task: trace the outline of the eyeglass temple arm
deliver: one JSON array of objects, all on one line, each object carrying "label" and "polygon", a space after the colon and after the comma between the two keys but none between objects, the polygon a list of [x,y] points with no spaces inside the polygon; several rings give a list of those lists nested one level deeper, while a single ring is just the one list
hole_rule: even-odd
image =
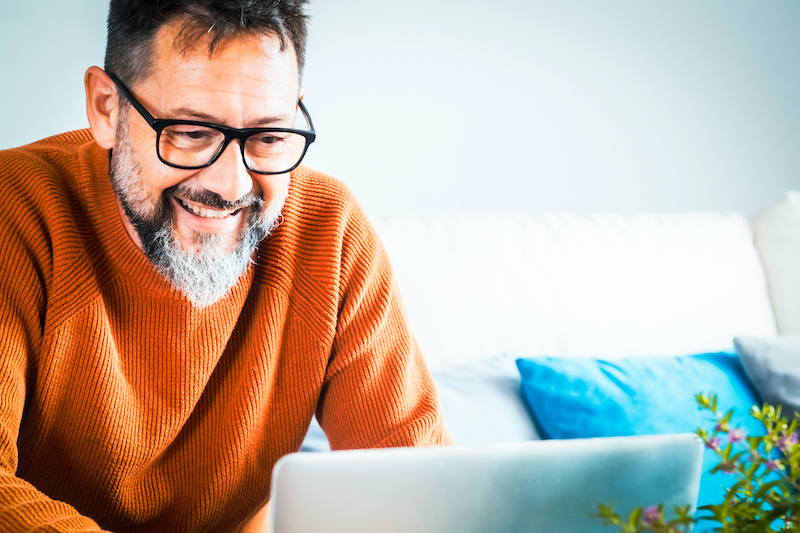
[{"label": "eyeglass temple arm", "polygon": [[108,72],[106,73],[115,84],[118,90],[141,115],[148,123],[152,128],[157,120],[136,100],[136,99],[129,90],[115,74]]},{"label": "eyeglass temple arm", "polygon": [[[109,72],[105,72],[114,83],[122,94],[152,127],[155,124],[156,120],[136,99],[129,90],[115,74]],[[303,99],[298,99],[298,106],[303,114],[309,126],[311,132],[315,132],[312,120],[309,113],[302,100]]]},{"label": "eyeglass temple arm", "polygon": [[298,99],[298,106],[303,114],[309,126],[311,132],[315,133],[315,129],[311,118],[309,113],[302,100],[303,99]]}]

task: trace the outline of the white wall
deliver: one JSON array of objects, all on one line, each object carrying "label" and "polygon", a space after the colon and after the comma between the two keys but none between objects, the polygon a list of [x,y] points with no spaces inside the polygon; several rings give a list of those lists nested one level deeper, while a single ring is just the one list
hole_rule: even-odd
[{"label": "white wall", "polygon": [[[346,181],[372,215],[409,211],[494,209],[546,211],[737,210],[750,216],[791,188],[800,190],[800,3],[795,0],[672,0],[668,1],[603,0],[311,0],[312,23],[305,83],[308,104],[320,136],[306,162]],[[81,78],[87,65],[102,63],[106,0],[43,1],[12,7],[0,1],[0,103],[5,127],[0,132],[0,147],[8,147],[85,124]]]},{"label": "white wall", "polygon": [[102,65],[105,46],[105,24],[108,0],[41,0],[33,3],[14,0],[0,0],[0,124],[0,149],[16,146],[68,130],[87,127],[83,79],[87,67],[94,64]]}]

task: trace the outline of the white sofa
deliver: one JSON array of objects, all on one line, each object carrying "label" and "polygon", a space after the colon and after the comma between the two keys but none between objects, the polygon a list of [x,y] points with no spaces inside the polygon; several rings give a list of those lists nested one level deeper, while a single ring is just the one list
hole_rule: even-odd
[{"label": "white sofa", "polygon": [[[751,220],[739,214],[710,212],[618,214],[443,214],[394,217],[374,221],[390,257],[413,330],[436,380],[446,421],[457,445],[482,445],[557,438],[688,432],[715,425],[707,413],[697,409],[695,393],[718,393],[721,410],[738,409],[731,422],[752,434],[763,429],[747,412],[760,399],[783,403],[800,412],[800,192],[792,192]],[[705,450],[697,507],[721,502],[734,477],[710,472],[719,461],[713,449]],[[302,447],[308,451],[329,449],[322,431],[315,420]],[[592,479],[585,479],[587,502],[598,492]],[[699,533],[714,530],[705,519],[694,528]],[[572,512],[591,514],[597,511],[593,504]]]},{"label": "white sofa", "polygon": [[[457,445],[538,439],[541,434],[520,394],[520,378],[514,363],[517,357],[540,357],[609,359],[660,358],[734,350],[734,337],[768,338],[780,334],[800,334],[800,192],[792,192],[751,220],[739,214],[707,212],[619,214],[507,214],[489,213],[409,215],[373,220],[392,261],[410,322],[439,387],[445,416]],[[314,424],[303,448],[310,450],[325,449],[324,436]]]}]

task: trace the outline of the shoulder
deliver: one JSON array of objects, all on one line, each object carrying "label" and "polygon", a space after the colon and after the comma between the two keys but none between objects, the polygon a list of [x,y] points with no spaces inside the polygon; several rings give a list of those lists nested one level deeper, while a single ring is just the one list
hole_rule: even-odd
[{"label": "shoulder", "polygon": [[317,236],[315,240],[320,244],[326,242],[339,248],[353,237],[371,240],[373,233],[372,226],[358,201],[348,187],[337,179],[327,174],[301,166],[292,174],[290,190],[283,212],[286,229],[296,231],[301,234]]},{"label": "shoulder", "polygon": [[301,212],[313,215],[331,215],[357,207],[354,196],[347,186],[336,178],[324,173],[301,165],[291,175],[290,193],[285,208],[286,214],[291,214],[295,212]]},{"label": "shoulder", "polygon": [[78,159],[81,147],[95,142],[89,130],[78,130],[53,136],[22,146],[4,150],[0,150],[0,168],[4,174],[28,170],[45,170],[62,166]]},{"label": "shoulder", "polygon": [[7,202],[12,198],[26,197],[35,200],[48,196],[48,192],[63,191],[73,188],[79,177],[87,174],[86,167],[97,159],[102,151],[97,147],[89,130],[80,130],[59,135],[16,148],[0,151],[0,172],[3,178],[0,182],[0,201]]},{"label": "shoulder", "polygon": [[[13,261],[3,263],[2,269],[15,271],[24,257],[45,279],[51,279],[53,258],[56,248],[73,250],[75,243],[81,242],[79,227],[85,226],[86,184],[103,168],[107,168],[107,153],[98,147],[87,129],[51,137],[22,147],[0,151],[0,205],[6,214],[0,222],[0,234],[10,253],[15,253]],[[74,260],[75,253],[64,256]]]},{"label": "shoulder", "polygon": [[52,137],[21,147],[0,151],[0,204],[6,213],[12,215],[4,217],[4,223],[12,225],[16,224],[34,232],[47,228],[51,230],[72,224],[85,208],[89,185],[96,176],[108,171],[108,153],[99,147],[88,130],[80,130]]},{"label": "shoulder", "polygon": [[293,292],[307,285],[316,298],[325,293],[329,299],[328,305],[336,305],[344,284],[348,283],[351,271],[356,263],[373,261],[383,255],[381,245],[371,223],[351,191],[340,181],[324,173],[301,166],[292,173],[289,195],[282,211],[283,222],[263,244],[259,254],[264,260],[258,270],[265,281],[279,282]]}]

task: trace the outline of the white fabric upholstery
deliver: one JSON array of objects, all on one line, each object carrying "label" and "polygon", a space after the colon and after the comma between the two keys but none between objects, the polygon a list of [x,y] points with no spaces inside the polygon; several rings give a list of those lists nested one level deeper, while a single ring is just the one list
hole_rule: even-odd
[{"label": "white fabric upholstery", "polygon": [[416,337],[432,369],[505,354],[616,358],[677,355],[731,349],[734,336],[765,336],[777,333],[764,274],[748,220],[737,214],[700,213],[619,215],[544,214],[469,214],[402,215],[374,221],[389,253]]},{"label": "white fabric upholstery", "polygon": [[756,217],[753,222],[755,238],[769,282],[769,289],[779,331],[783,334],[800,335],[800,191],[788,192],[783,200],[768,208]]}]

